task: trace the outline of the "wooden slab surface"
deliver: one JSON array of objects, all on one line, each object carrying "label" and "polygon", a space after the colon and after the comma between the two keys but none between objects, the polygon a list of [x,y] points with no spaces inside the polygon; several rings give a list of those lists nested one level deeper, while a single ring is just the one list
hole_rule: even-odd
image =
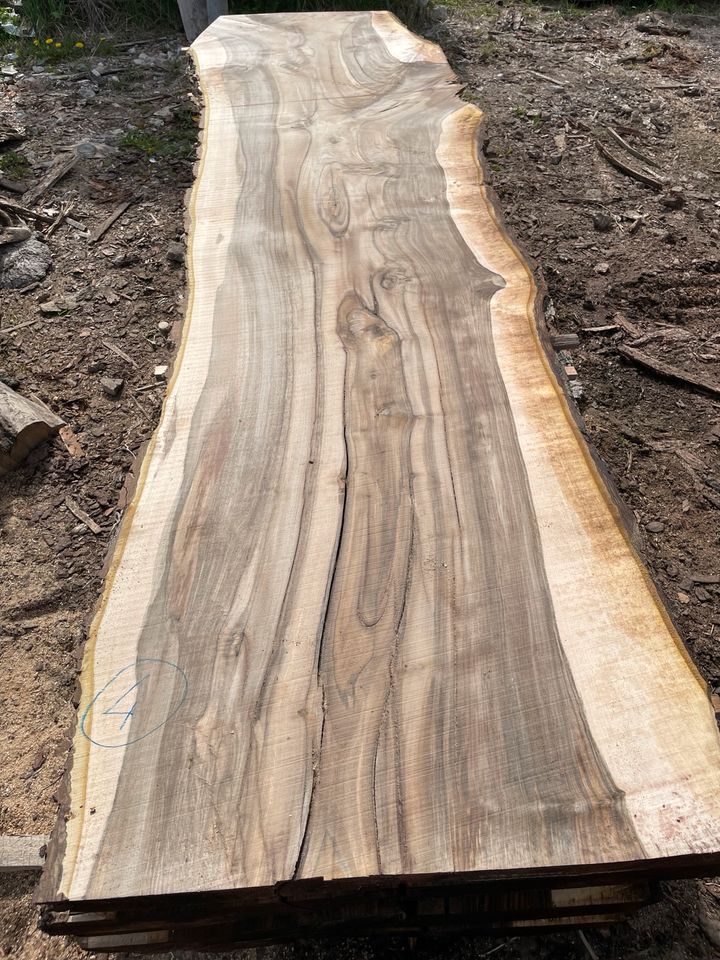
[{"label": "wooden slab surface", "polygon": [[539,341],[534,280],[489,199],[476,151],[481,113],[458,98],[460,87],[439,48],[412,35],[387,12],[237,16],[219,18],[192,47],[207,108],[201,159],[190,208],[190,302],[182,344],[165,407],[126,517],[86,651],[65,816],[54,838],[40,900],[78,902],[181,892],[266,887],[280,881],[539,870],[681,857],[699,870],[720,861],[720,743],[706,692],[649,580],[578,429]]},{"label": "wooden slab surface", "polygon": [[44,864],[44,853],[49,839],[45,836],[30,835],[14,836],[0,836],[0,873],[11,873],[29,870],[41,870]]}]

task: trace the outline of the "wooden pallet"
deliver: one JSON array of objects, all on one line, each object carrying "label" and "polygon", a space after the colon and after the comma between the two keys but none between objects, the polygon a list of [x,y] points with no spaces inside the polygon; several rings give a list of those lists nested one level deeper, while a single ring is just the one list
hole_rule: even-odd
[{"label": "wooden pallet", "polygon": [[192,46],[206,105],[202,155],[190,206],[190,300],[183,340],[162,415],[121,530],[85,653],[79,711],[64,806],[39,894],[48,932],[77,934],[92,949],[203,947],[322,935],[529,927],[605,922],[645,903],[658,876],[714,874],[720,862],[720,742],[705,690],[633,546],[634,531],[586,443],[544,345],[540,296],[530,269],[499,220],[477,157],[479,110],[459,100],[460,87],[438,47],[412,35],[389,13],[261,14],[218,19]]}]

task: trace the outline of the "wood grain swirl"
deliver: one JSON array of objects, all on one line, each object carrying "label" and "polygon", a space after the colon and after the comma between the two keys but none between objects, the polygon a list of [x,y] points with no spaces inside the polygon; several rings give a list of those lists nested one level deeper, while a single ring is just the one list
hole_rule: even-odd
[{"label": "wood grain swirl", "polygon": [[458,100],[459,86],[438,48],[411,35],[386,12],[223,16],[192,47],[207,106],[203,155],[191,206],[191,300],[181,353],[162,416],[125,524],[86,653],[64,844],[58,834],[41,898],[81,900],[266,887],[281,881],[526,870],[718,853],[720,849],[720,747],[707,698],[633,549],[540,349],[535,324],[536,286],[486,198],[476,154],[477,111]]}]

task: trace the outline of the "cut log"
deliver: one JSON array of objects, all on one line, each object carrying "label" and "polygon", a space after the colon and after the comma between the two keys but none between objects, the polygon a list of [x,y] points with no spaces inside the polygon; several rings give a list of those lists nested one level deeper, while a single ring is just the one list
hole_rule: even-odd
[{"label": "cut log", "polygon": [[225,949],[243,943],[362,933],[545,928],[618,919],[639,905],[655,878],[718,872],[720,865],[720,742],[706,690],[648,576],[561,387],[533,275],[498,217],[477,156],[481,112],[460,99],[461,86],[437,46],[413,36],[387,12],[222,16],[192,48],[206,105],[201,164],[190,204],[188,316],[163,412],[127,511],[87,646],[66,796],[39,895],[48,931],[81,934],[94,948],[117,949],[139,934],[142,947]]},{"label": "cut log", "polygon": [[44,405],[23,397],[0,381],[0,475],[4,475],[20,463],[32,449],[56,435],[64,424],[63,420],[54,414]]}]

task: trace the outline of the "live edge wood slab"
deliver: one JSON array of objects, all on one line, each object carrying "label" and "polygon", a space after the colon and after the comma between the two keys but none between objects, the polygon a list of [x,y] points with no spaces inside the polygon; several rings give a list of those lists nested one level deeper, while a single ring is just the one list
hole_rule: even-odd
[{"label": "live edge wood slab", "polygon": [[[86,649],[65,809],[52,842],[39,896],[50,931],[84,931],[91,947],[261,941],[301,928],[312,900],[317,930],[346,931],[349,914],[369,929],[412,929],[411,916],[457,916],[493,928],[598,921],[647,899],[646,881],[662,876],[715,872],[720,864],[720,742],[705,690],[632,544],[631,534],[581,435],[542,344],[534,277],[501,222],[486,189],[476,147],[482,113],[459,98],[460,87],[439,48],[410,34],[391,14],[362,12],[222,16],[192,46],[206,105],[202,155],[190,206],[190,301],[182,343],[163,412],[124,522]],[[398,907],[417,889],[443,909]],[[490,907],[478,892],[490,889],[507,899]],[[473,902],[448,906],[453,885]],[[578,891],[557,909],[558,889]]]}]

